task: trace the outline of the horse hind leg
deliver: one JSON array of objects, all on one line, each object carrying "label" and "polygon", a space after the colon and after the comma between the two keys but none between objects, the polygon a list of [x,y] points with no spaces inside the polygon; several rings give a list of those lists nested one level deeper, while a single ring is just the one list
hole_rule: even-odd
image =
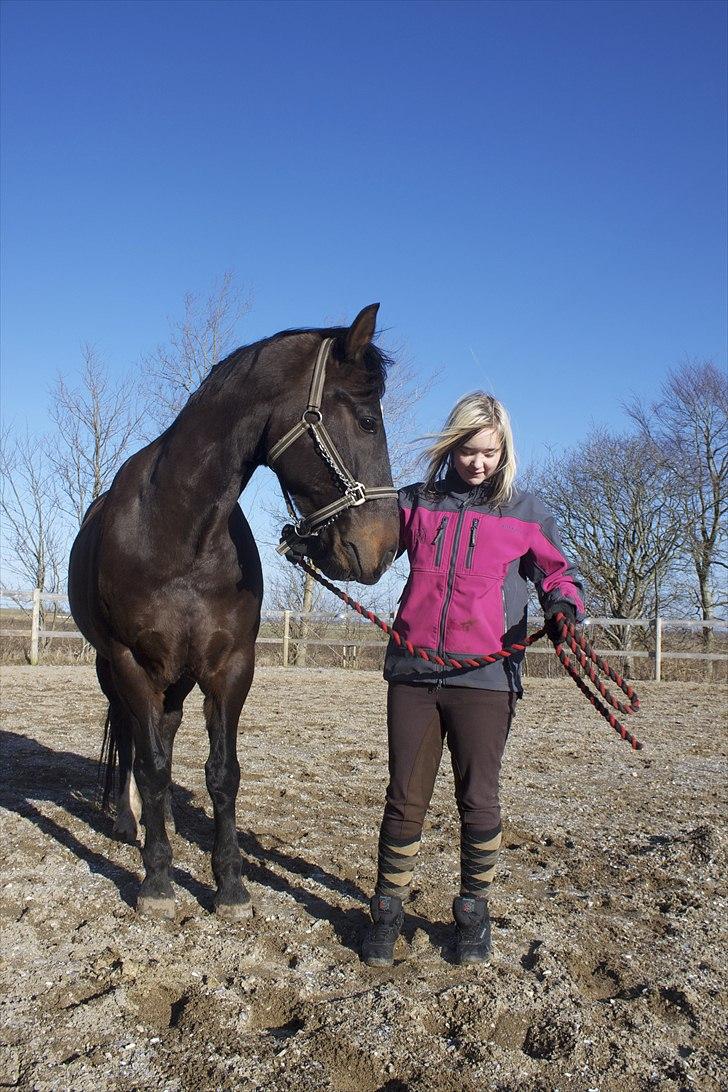
[{"label": "horse hind leg", "polygon": [[171,781],[171,748],[163,740],[164,693],[153,682],[128,648],[116,643],[112,650],[113,681],[131,725],[133,744],[133,773],[141,797],[145,832],[142,852],[145,874],[137,899],[138,913],[173,919],[175,915],[174,893],[170,880],[172,849],[165,827],[165,800]]},{"label": "horse hind leg", "polygon": [[140,824],[142,816],[142,804],[133,771],[134,751],[131,722],[122,705],[119,702],[115,709],[110,710],[112,729],[115,733],[118,761],[118,790],[116,802],[116,814],[113,830],[114,836],[119,840],[134,844],[140,839]]},{"label": "horse hind leg", "polygon": [[140,826],[142,806],[133,771],[134,750],[131,720],[117,693],[108,661],[97,657],[97,674],[101,686],[109,702],[106,730],[109,739],[105,738],[106,762],[103,807],[107,807],[115,782],[117,786],[116,801],[116,811],[112,836],[121,841],[134,844],[140,840]]},{"label": "horse hind leg", "polygon": [[[195,684],[192,678],[185,676],[167,688],[164,695],[163,713],[160,721],[159,734],[160,742],[167,755],[170,766],[172,761],[172,751],[175,737],[181,723],[183,715],[183,703]],[[176,824],[172,808],[171,782],[165,795],[164,808],[165,823],[168,830],[176,833]]]}]

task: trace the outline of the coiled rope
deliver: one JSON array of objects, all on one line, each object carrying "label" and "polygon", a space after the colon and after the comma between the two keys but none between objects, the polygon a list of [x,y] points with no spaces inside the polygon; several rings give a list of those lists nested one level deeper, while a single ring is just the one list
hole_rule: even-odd
[{"label": "coiled rope", "polygon": [[[561,612],[554,617],[561,628],[560,640],[552,641],[555,652],[564,669],[598,712],[604,717],[612,728],[635,750],[642,749],[642,744],[609,710],[608,705],[625,715],[637,712],[641,705],[634,690],[621,675],[612,668],[607,661],[597,654],[586,639]],[[387,634],[397,646],[411,656],[420,658],[438,665],[457,668],[470,667],[474,668],[497,662],[525,650],[547,635],[547,627],[543,626],[519,643],[514,643],[493,653],[456,658],[446,652],[441,656],[427,649],[405,640],[394,628],[328,580],[316,569],[300,557],[289,555],[289,560],[298,566],[320,584],[339,598],[344,604]],[[598,671],[607,676],[627,697],[629,705],[617,700],[599,676]],[[577,668],[567,652],[565,646],[571,651],[582,673]],[[590,681],[598,693],[592,692],[585,679]]]}]

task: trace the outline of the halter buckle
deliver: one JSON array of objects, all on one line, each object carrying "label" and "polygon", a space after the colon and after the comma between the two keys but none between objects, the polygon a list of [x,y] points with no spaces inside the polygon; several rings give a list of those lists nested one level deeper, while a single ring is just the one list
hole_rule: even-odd
[{"label": "halter buckle", "polygon": [[310,517],[303,517],[296,522],[293,529],[298,538],[302,540],[318,536],[319,531],[310,529],[309,522]]},{"label": "halter buckle", "polygon": [[287,524],[283,527],[279,544],[276,548],[276,552],[284,556],[288,560],[294,560],[300,557],[305,557],[307,553],[306,540],[310,535],[303,536],[299,532],[299,528],[303,521],[298,521],[295,525]]},{"label": "halter buckle", "polygon": [[366,502],[366,490],[364,484],[355,482],[345,490],[345,495],[350,507],[356,507]]}]

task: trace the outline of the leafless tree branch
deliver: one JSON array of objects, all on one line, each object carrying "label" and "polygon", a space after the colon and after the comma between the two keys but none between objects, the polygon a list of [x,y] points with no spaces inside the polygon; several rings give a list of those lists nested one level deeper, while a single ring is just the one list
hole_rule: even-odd
[{"label": "leafless tree branch", "polygon": [[725,566],[728,547],[728,377],[711,361],[686,360],[669,374],[657,400],[645,407],[636,399],[625,407],[648,447],[651,460],[670,476],[671,492],[679,502],[686,532],[685,553],[694,574],[698,610],[703,619],[710,618],[723,599],[715,571]]},{"label": "leafless tree branch", "polygon": [[59,375],[51,394],[50,412],[57,429],[56,441],[50,449],[50,458],[58,476],[58,489],[64,511],[80,525],[89,504],[107,488],[138,433],[142,415],[132,379],[126,378],[116,383],[110,377],[107,368],[92,345],[82,345],[82,366],[79,386],[71,387],[63,376]]},{"label": "leafless tree branch", "polygon": [[149,398],[149,413],[158,432],[168,426],[215,364],[237,346],[236,328],[241,319],[252,309],[251,297],[235,285],[235,274],[231,271],[227,271],[205,300],[188,292],[184,299],[184,317],[171,322],[168,343],[159,345],[143,361]]}]

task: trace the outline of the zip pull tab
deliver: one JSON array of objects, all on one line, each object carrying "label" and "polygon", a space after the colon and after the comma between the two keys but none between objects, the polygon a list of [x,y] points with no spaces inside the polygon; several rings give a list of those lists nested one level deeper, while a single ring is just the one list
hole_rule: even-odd
[{"label": "zip pull tab", "polygon": [[442,518],[438,526],[435,536],[432,541],[431,545],[437,545],[443,533],[447,523],[447,518]]},{"label": "zip pull tab", "polygon": [[465,565],[466,569],[472,569],[474,554],[477,538],[478,520],[476,517],[471,524]]}]

